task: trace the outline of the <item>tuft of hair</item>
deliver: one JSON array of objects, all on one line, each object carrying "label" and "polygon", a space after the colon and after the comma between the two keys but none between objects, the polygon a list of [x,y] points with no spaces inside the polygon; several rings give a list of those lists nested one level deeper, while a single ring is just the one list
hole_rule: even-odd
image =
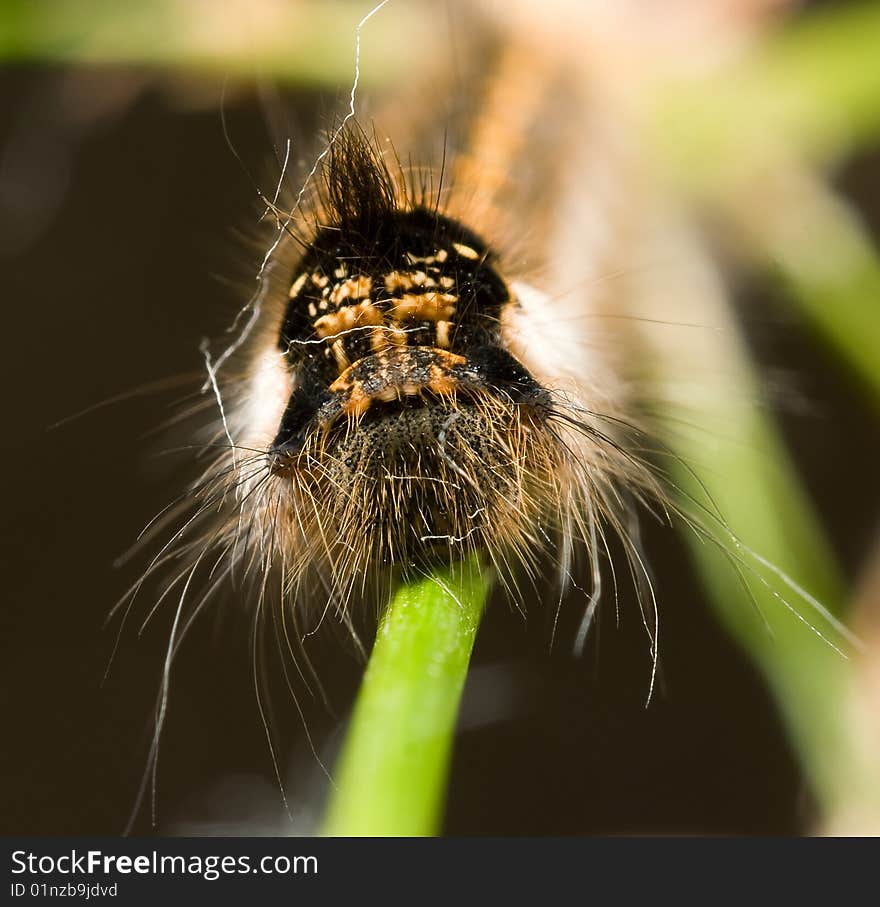
[{"label": "tuft of hair", "polygon": [[322,172],[322,215],[339,230],[340,238],[353,235],[368,236],[376,225],[386,222],[389,217],[403,202],[401,196],[403,188],[393,177],[375,140],[371,141],[358,126],[337,131],[329,146],[327,163]]}]

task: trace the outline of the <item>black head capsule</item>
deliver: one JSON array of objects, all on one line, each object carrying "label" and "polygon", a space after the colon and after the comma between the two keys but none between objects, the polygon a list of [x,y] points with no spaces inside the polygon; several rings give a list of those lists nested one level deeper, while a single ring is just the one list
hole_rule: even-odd
[{"label": "black head capsule", "polygon": [[405,211],[372,209],[368,220],[353,220],[322,229],[299,263],[279,337],[279,347],[297,381],[271,450],[291,454],[302,447],[310,431],[326,431],[339,419],[359,419],[374,408],[416,398],[426,403],[453,396],[467,398],[479,393],[498,394],[517,402],[538,401],[541,387],[501,345],[500,321],[502,309],[513,302],[508,287],[495,268],[494,257],[485,242],[461,224],[425,207]]},{"label": "black head capsule", "polygon": [[469,551],[517,542],[553,486],[550,476],[562,455],[548,426],[552,413],[550,395],[506,346],[502,327],[505,308],[517,304],[489,244],[468,227],[431,207],[402,200],[380,158],[366,142],[344,145],[325,175],[325,197],[319,225],[291,275],[288,298],[276,341],[293,386],[269,451],[271,469],[294,504],[290,522],[311,547],[311,519],[320,544],[356,545],[368,565],[385,565],[457,557]]}]

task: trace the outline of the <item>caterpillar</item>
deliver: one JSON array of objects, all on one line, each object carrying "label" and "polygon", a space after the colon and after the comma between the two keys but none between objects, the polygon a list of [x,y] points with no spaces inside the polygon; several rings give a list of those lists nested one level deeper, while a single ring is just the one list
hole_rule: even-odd
[{"label": "caterpillar", "polygon": [[[705,536],[713,533],[671,502],[658,470],[649,464],[632,381],[638,369],[620,361],[632,339],[626,324],[627,294],[652,295],[626,265],[667,234],[642,216],[633,198],[646,189],[618,134],[616,110],[590,98],[568,53],[555,60],[543,38],[488,28],[476,42],[489,72],[464,76],[475,102],[459,139],[443,116],[417,116],[407,125],[392,106],[370,122],[354,117],[354,103],[288,203],[263,195],[277,230],[263,261],[256,293],[241,310],[216,359],[206,343],[204,394],[216,404],[218,419],[204,446],[214,453],[207,469],[150,528],[166,535],[144,576],[173,568],[157,603],[178,594],[151,758],[155,765],[172,660],[185,630],[223,584],[235,583],[257,614],[279,609],[303,637],[332,617],[360,647],[359,629],[369,624],[393,583],[443,564],[478,556],[492,564],[507,599],[524,608],[523,587],[543,582],[547,601],[558,602],[586,576],[585,613],[576,644],[581,646],[602,594],[602,562],[609,559],[609,535],[617,536],[636,585],[656,669],[658,615],[632,516],[639,505],[666,517],[671,510]],[[429,77],[404,91],[446,109],[437,85],[454,92],[455,81],[434,81]]]},{"label": "caterpillar", "polygon": [[626,419],[612,373],[591,341],[586,276],[574,277],[575,291],[561,294],[536,287],[527,277],[543,268],[534,225],[522,229],[520,249],[511,253],[502,236],[516,211],[500,202],[517,159],[526,151],[521,131],[536,121],[547,122],[560,74],[549,72],[515,125],[511,120],[511,71],[522,47],[496,49],[496,71],[485,79],[484,103],[468,128],[466,150],[444,148],[444,164],[403,167],[401,151],[350,119],[333,134],[293,213],[268,199],[280,226],[256,294],[234,325],[235,338],[214,362],[205,348],[209,379],[202,390],[215,393],[221,418],[211,439],[214,460],[162,522],[184,519],[151,568],[171,557],[186,564],[172,582],[186,585],[198,571],[248,582],[256,599],[279,587],[286,607],[331,611],[350,628],[357,599],[379,600],[393,577],[482,553],[493,565],[509,597],[516,598],[524,576],[534,578],[550,560],[563,587],[574,577],[575,561],[597,562],[608,527],[629,542],[625,511],[633,501],[661,495],[660,486],[640,458],[621,440]]},{"label": "caterpillar", "polygon": [[[534,319],[553,319],[552,304],[525,288],[517,295],[494,248],[467,225],[442,213],[440,203],[395,181],[379,153],[360,132],[338,133],[328,158],[319,213],[281,299],[266,299],[246,377],[222,395],[230,400],[229,431],[235,442],[202,480],[207,500],[219,495],[233,502],[229,518],[212,541],[248,564],[257,549],[263,571],[277,564],[294,599],[307,597],[319,582],[342,613],[372,574],[486,553],[513,589],[515,567],[534,571],[548,553],[567,571],[575,544],[595,544],[600,520],[616,521],[615,482],[649,482],[594,412],[596,401],[581,383],[560,386],[559,375],[528,349]],[[257,453],[234,457],[237,445]]]}]

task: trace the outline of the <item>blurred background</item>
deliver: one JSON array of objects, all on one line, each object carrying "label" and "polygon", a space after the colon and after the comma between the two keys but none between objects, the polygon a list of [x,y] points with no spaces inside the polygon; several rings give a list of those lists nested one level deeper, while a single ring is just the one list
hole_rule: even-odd
[{"label": "blurred background", "polygon": [[[229,64],[187,65],[164,4],[118,4],[136,36],[170,36],[128,63],[106,59],[107,36],[79,53],[72,36],[98,35],[100,3],[80,4],[80,15],[66,23],[39,5],[0,5],[0,29],[8,27],[0,68],[0,264],[2,277],[5,498],[1,514],[3,731],[0,831],[5,834],[118,834],[128,822],[144,768],[172,612],[162,609],[139,636],[137,619],[124,628],[107,680],[101,682],[116,641],[119,621],[103,626],[110,608],[138,576],[141,560],[113,567],[151,517],[177,494],[192,471],[178,434],[151,433],[201,381],[200,339],[220,334],[249,292],[263,252],[255,189],[224,139],[219,112],[222,99],[232,142],[248,169],[263,178],[276,160],[278,114],[307,158],[330,116],[347,102],[353,59],[353,26],[370,4],[320,3],[322,46],[292,37],[291,51],[248,66],[231,50]],[[568,644],[549,650],[550,615],[537,605],[526,620],[498,602],[490,608],[479,636],[455,747],[444,831],[459,835],[636,833],[793,834],[814,828],[817,809],[763,682],[751,662],[719,626],[677,534],[648,521],[643,537],[660,601],[663,640],[657,692],[645,709],[651,666],[638,607],[623,587],[619,626],[608,608],[582,657],[573,659]],[[274,698],[274,726],[293,822],[286,820],[254,695],[249,619],[232,595],[196,623],[175,665],[158,774],[159,831],[310,832],[320,815],[325,779],[283,685]],[[880,430],[875,407],[850,369],[807,327],[775,279],[740,271],[731,279],[737,311],[758,366],[764,404],[776,419],[846,579],[855,586],[871,558],[880,510]],[[302,695],[307,726],[322,760],[330,765],[363,668],[333,634],[309,644],[330,705]],[[836,166],[830,179],[876,239],[880,226],[880,144],[864,142]],[[173,5],[220,47],[234,29],[232,14],[197,2]],[[580,615],[564,612],[559,638],[572,639]],[[53,427],[82,410],[139,388],[144,390]],[[148,809],[136,820],[135,832],[150,833]],[[807,4],[790,15],[810,15],[819,4]]]}]

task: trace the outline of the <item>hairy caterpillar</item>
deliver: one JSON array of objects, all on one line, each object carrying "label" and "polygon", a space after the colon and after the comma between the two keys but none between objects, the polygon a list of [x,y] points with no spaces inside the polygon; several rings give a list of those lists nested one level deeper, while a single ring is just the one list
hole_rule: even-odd
[{"label": "hairy caterpillar", "polygon": [[[362,134],[338,133],[330,151],[315,227],[289,276],[290,288],[281,299],[266,298],[247,375],[224,392],[230,436],[236,442],[204,479],[206,501],[223,496],[235,503],[214,541],[246,566],[258,557],[263,570],[278,565],[294,599],[312,596],[319,583],[342,614],[376,570],[416,567],[485,551],[501,572],[535,568],[548,553],[568,571],[574,545],[596,543],[599,518],[617,521],[615,481],[638,482],[643,475],[598,420],[589,387],[573,382],[563,388],[551,364],[530,353],[533,320],[553,319],[553,305],[532,293],[529,309],[506,280],[495,250],[469,226],[442,213],[439,201],[418,195],[395,180],[377,151]],[[516,575],[507,575],[508,588],[516,586]]]},{"label": "hairy caterpillar", "polygon": [[[647,469],[620,441],[623,413],[614,380],[591,341],[583,297],[590,277],[575,277],[575,292],[551,294],[520,278],[548,267],[541,251],[509,255],[502,234],[517,212],[500,197],[512,188],[507,172],[526,150],[520,130],[549,116],[560,74],[547,73],[516,123],[509,121],[513,62],[524,49],[498,49],[497,69],[484,86],[485,106],[474,118],[465,152],[445,147],[442,167],[403,166],[396,150],[350,122],[334,131],[312,185],[304,186],[292,215],[271,201],[280,229],[257,294],[235,324],[236,338],[213,363],[206,350],[209,378],[203,390],[215,392],[222,420],[210,442],[218,451],[212,464],[170,514],[187,516],[154,563],[173,557],[187,565],[172,582],[187,585],[198,571],[250,580],[259,597],[271,583],[294,608],[316,603],[350,625],[353,600],[399,573],[484,552],[511,595],[550,558],[564,587],[573,576],[575,559],[598,560],[607,525],[627,540],[625,502],[660,490]],[[533,219],[523,223],[520,245],[538,245]]]},{"label": "hairy caterpillar", "polygon": [[[375,117],[376,130],[387,120],[394,131],[387,142],[347,117],[289,202],[264,198],[278,225],[255,294],[221,342],[204,348],[208,377],[203,389],[219,416],[206,448],[212,462],[194,484],[151,525],[146,536],[160,540],[145,574],[170,575],[152,609],[176,601],[143,796],[154,781],[173,659],[190,626],[225,584],[235,583],[258,619],[278,614],[294,644],[327,621],[341,623],[356,642],[395,579],[476,554],[491,562],[509,601],[525,610],[525,590],[538,585],[553,612],[572,583],[585,591],[582,639],[598,605],[607,531],[618,533],[640,588],[648,576],[628,523],[635,500],[660,494],[659,484],[624,439],[629,427],[614,371],[593,340],[590,299],[607,254],[576,256],[557,274],[551,257],[562,252],[552,217],[539,203],[542,186],[565,194],[565,181],[527,159],[538,149],[525,138],[540,123],[548,147],[570,139],[571,126],[558,90],[571,94],[556,66],[543,66],[535,84],[517,68],[525,48],[496,36],[487,48],[488,74],[477,74],[460,140],[449,136],[449,119],[405,127],[393,110]],[[654,658],[656,619],[648,594],[641,598]],[[576,227],[579,211],[566,213]]]},{"label": "hairy caterpillar", "polygon": [[[268,258],[259,293],[235,326],[235,338],[214,362],[206,352],[210,391],[215,393],[221,417],[211,442],[217,458],[173,514],[178,521],[153,564],[176,564],[167,592],[181,590],[168,658],[188,623],[221,581],[244,580],[257,609],[281,607],[308,630],[331,613],[354,632],[360,603],[375,600],[395,572],[418,571],[431,563],[486,552],[515,601],[523,579],[553,561],[563,588],[573,579],[579,555],[592,577],[588,616],[598,600],[605,528],[619,530],[637,578],[645,571],[626,521],[630,500],[663,495],[626,436],[633,419],[622,381],[588,317],[605,309],[601,281],[625,255],[631,226],[617,193],[620,174],[600,173],[586,207],[583,185],[576,191],[566,182],[599,161],[612,172],[620,160],[602,110],[592,117],[589,143],[576,134],[565,158],[575,163],[554,173],[536,167],[553,205],[536,204],[535,192],[511,192],[509,174],[523,175],[522,160],[539,153],[546,134],[531,142],[534,123],[568,141],[583,125],[556,108],[579,110],[583,99],[533,47],[515,44],[494,54],[497,72],[481,95],[486,100],[462,154],[451,153],[448,167],[403,167],[386,145],[352,126],[335,132],[295,215],[272,200],[282,231]],[[540,78],[522,77],[523,58],[540,69]],[[655,616],[645,613],[654,652]]]}]

